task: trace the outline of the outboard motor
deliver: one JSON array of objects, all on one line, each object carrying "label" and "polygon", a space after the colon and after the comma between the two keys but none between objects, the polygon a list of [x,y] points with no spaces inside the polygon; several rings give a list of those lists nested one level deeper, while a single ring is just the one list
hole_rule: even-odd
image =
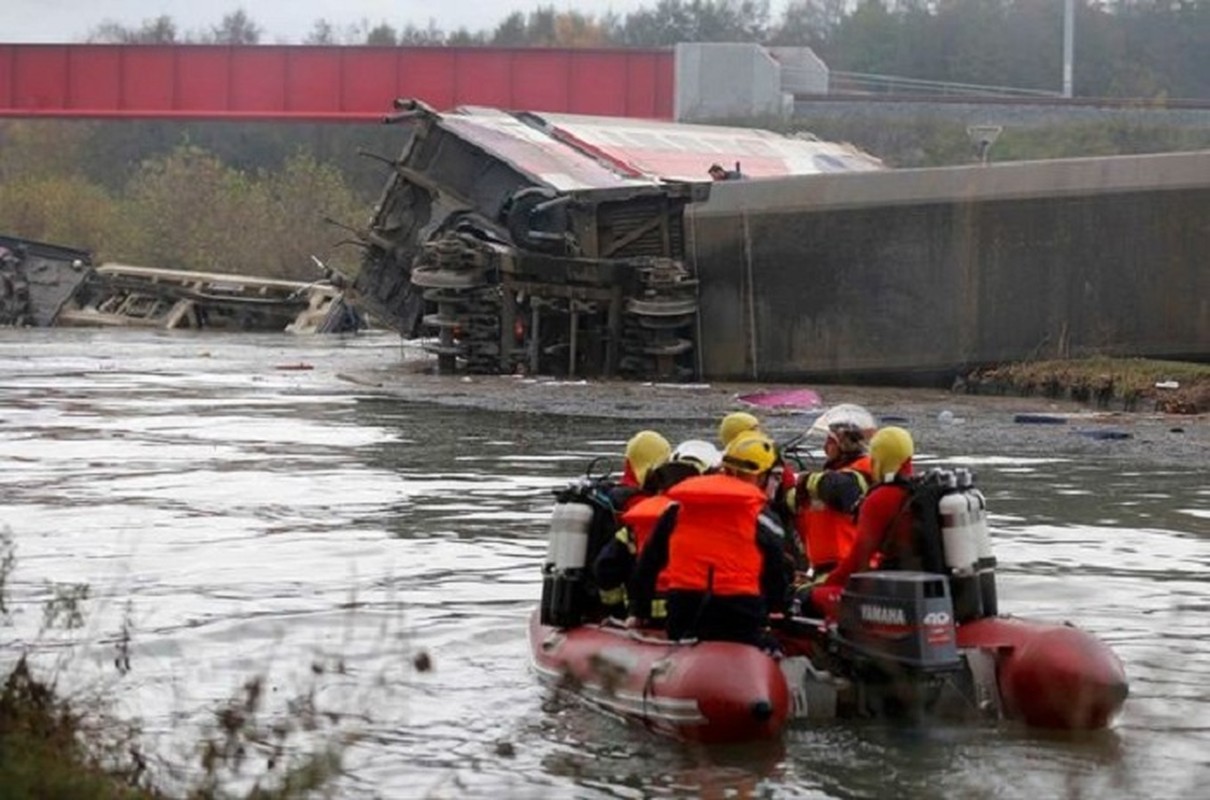
[{"label": "outboard motor", "polygon": [[996,560],[993,553],[987,520],[986,501],[984,496],[974,484],[974,475],[968,470],[959,468],[956,472],[957,488],[964,493],[968,501],[970,520],[977,551],[977,558],[976,562],[981,596],[982,616],[996,616],[998,612],[998,602],[995,576]]},{"label": "outboard motor", "polygon": [[911,571],[881,571],[852,574],[841,596],[838,625],[834,634],[839,656],[850,665],[861,696],[860,703],[868,713],[919,716],[935,703],[947,678],[961,669],[949,582],[944,575]]},{"label": "outboard motor", "polygon": [[557,492],[548,530],[548,549],[542,569],[543,585],[540,606],[541,624],[567,628],[579,625],[592,615],[599,605],[596,586],[590,575],[591,562],[614,530],[614,511],[600,481],[585,478]]}]

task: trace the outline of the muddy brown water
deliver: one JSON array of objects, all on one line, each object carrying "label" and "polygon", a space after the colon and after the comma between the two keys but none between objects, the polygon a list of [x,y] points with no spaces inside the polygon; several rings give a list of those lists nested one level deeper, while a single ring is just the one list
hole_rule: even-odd
[{"label": "muddy brown water", "polygon": [[[682,746],[597,714],[542,688],[529,668],[524,623],[536,601],[551,492],[597,456],[615,456],[638,427],[655,426],[673,440],[711,436],[718,419],[755,385],[675,386],[427,375],[420,356],[388,335],[331,338],[112,331],[0,331],[0,523],[16,547],[16,567],[6,583],[11,616],[0,632],[4,667],[25,651],[72,692],[100,686],[119,714],[141,720],[154,768],[171,785],[187,781],[198,762],[192,748],[218,704],[254,675],[266,680],[266,718],[299,717],[303,697],[334,713],[317,732],[292,738],[295,749],[353,732],[338,796],[419,798],[866,797],[1190,797],[1210,778],[1210,482],[1207,420],[1136,414],[1092,415],[1071,404],[915,390],[815,386],[827,402],[855,401],[914,431],[923,463],[973,467],[988,498],[1000,571],[1001,608],[1009,613],[1075,622],[1108,641],[1126,664],[1132,694],[1114,730],[1086,737],[1044,735],[1005,724],[910,728],[874,722],[794,727],[778,743],[716,750]],[[89,586],[80,630],[44,629],[43,606],[66,586]],[[806,428],[810,414],[768,413],[767,426],[782,439]],[[129,622],[129,673],[114,669],[124,619]],[[1069,415],[1061,425],[1014,422],[1020,413]],[[1097,438],[1096,430],[1129,434],[1129,438]]]}]

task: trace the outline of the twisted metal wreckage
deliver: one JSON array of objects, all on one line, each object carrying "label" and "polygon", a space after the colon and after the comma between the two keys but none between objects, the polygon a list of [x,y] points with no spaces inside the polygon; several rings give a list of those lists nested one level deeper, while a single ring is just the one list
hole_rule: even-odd
[{"label": "twisted metal wreckage", "polygon": [[306,283],[240,275],[194,272],[112,264],[94,266],[88,251],[0,235],[0,326],[67,327],[120,327],[183,328],[229,330],[270,330],[306,333],[342,332],[356,330],[364,326],[361,315],[347,303],[338,281]]},{"label": "twisted metal wreckage", "polygon": [[328,270],[329,280],[310,284],[234,275],[219,275],[107,264],[95,268],[85,251],[0,236],[0,325],[107,325],[342,332],[363,326],[363,314],[409,338],[421,338],[442,372],[516,373],[682,380],[697,376],[698,293],[686,207],[709,200],[711,165],[734,164],[727,177],[771,177],[884,169],[881,161],[848,145],[754,129],[465,107],[441,114],[417,100],[400,100],[388,121],[405,127],[407,135],[398,158],[378,156],[391,170],[367,227],[353,231],[364,252],[357,276],[345,277]]},{"label": "twisted metal wreckage", "polygon": [[466,107],[442,114],[417,101],[400,99],[389,121],[405,125],[409,134],[399,157],[382,159],[392,170],[368,228],[359,234],[366,251],[353,287],[355,301],[404,336],[433,335],[424,347],[436,355],[441,372],[514,373],[678,379],[696,376],[698,288],[690,256],[692,233],[686,229],[686,206],[709,199],[709,167],[719,162],[742,164],[743,175],[759,177],[883,169],[881,162],[851,146],[751,129]]}]

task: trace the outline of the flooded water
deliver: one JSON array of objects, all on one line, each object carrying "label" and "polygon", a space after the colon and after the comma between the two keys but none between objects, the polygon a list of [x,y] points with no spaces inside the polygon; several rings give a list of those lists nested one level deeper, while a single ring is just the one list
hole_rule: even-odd
[{"label": "flooded water", "polygon": [[[410,357],[392,336],[333,339],[94,331],[0,331],[0,525],[15,545],[16,564],[6,584],[10,619],[0,630],[4,667],[26,649],[71,692],[99,686],[121,716],[140,719],[159,773],[186,781],[198,762],[192,748],[218,705],[254,676],[264,678],[267,713],[302,715],[300,699],[333,713],[312,737],[350,731],[358,736],[346,754],[340,796],[409,798],[876,797],[1189,797],[1210,779],[1210,487],[1204,439],[1173,443],[1180,460],[1143,460],[1105,441],[1073,448],[1053,430],[1023,429],[1017,449],[1007,412],[991,411],[954,432],[923,436],[927,460],[974,464],[992,510],[1003,612],[1076,622],[1109,641],[1126,664],[1132,692],[1115,730],[1089,737],[1050,736],[1005,725],[906,728],[883,724],[838,724],[792,729],[780,743],[709,751],[662,740],[553,696],[539,686],[529,667],[524,623],[537,598],[551,488],[582,472],[591,456],[617,454],[639,421],[409,402],[347,377],[395,366]],[[658,422],[669,438],[710,437],[716,420],[689,412]],[[84,625],[74,630],[46,626],[45,603],[76,593]],[[893,395],[881,393],[873,411],[894,413]],[[793,432],[794,418],[771,420],[775,433]],[[906,422],[929,433],[932,416]]]}]

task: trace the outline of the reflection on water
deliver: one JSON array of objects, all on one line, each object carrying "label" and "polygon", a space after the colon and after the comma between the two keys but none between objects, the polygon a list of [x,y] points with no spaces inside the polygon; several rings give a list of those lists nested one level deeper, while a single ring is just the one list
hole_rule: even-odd
[{"label": "reflection on water", "polygon": [[[16,541],[18,564],[8,586],[13,624],[0,630],[7,660],[24,643],[48,662],[70,663],[65,682],[105,681],[121,712],[142,717],[150,741],[167,758],[181,760],[207,710],[252,675],[265,675],[278,708],[314,679],[313,665],[333,665],[321,699],[348,712],[345,724],[363,735],[349,755],[342,793],[356,797],[670,797],[1099,796],[1189,796],[1210,774],[1210,622],[1210,495],[1203,468],[1142,469],[1102,456],[999,452],[971,436],[964,446],[920,459],[962,461],[978,471],[993,515],[1004,610],[1075,621],[1108,640],[1126,663],[1132,694],[1118,729],[1089,738],[1052,737],[1007,726],[908,728],[856,723],[794,729],[779,743],[719,751],[681,746],[596,714],[541,689],[528,668],[524,621],[536,598],[551,490],[583,470],[592,456],[617,454],[632,430],[614,421],[407,404],[341,379],[341,374],[397,362],[402,353],[390,337],[336,340],[118,332],[0,331],[0,522]],[[84,631],[39,633],[42,604],[60,583],[91,587]],[[130,674],[119,679],[112,667],[114,643],[127,613],[133,623]],[[680,419],[658,423],[671,439],[710,436],[715,420]],[[422,650],[432,655],[433,670],[417,672],[411,661]],[[278,370],[304,361],[314,370]]]}]

